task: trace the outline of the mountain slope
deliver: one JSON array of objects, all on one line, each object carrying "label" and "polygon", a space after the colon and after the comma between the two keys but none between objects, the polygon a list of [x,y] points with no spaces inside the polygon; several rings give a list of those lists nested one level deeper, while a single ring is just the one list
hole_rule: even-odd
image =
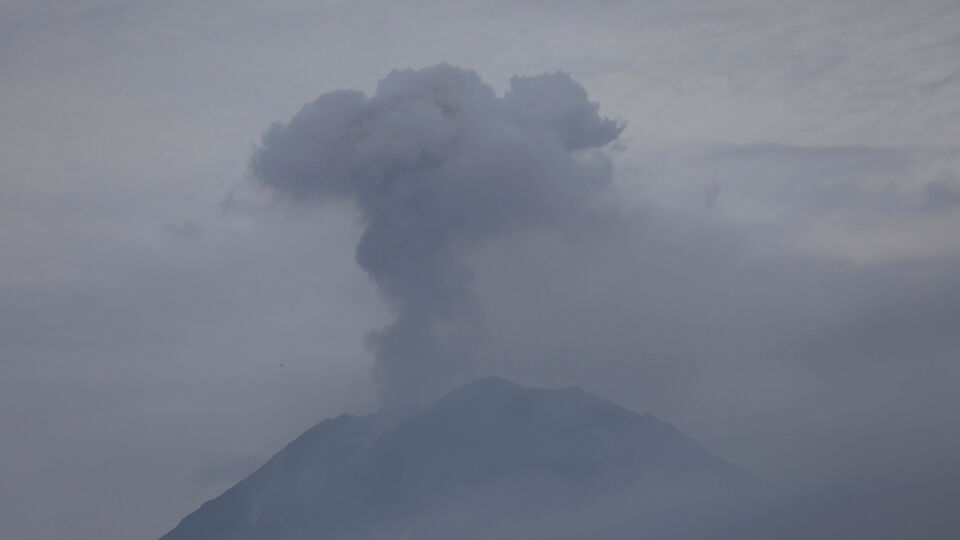
[{"label": "mountain slope", "polygon": [[[597,526],[634,529],[637,515],[644,515],[643,526],[648,531],[665,526],[666,507],[675,508],[719,491],[738,490],[752,482],[745,474],[715,457],[669,425],[647,415],[639,415],[579,389],[543,390],[525,388],[491,377],[463,386],[385,430],[383,418],[348,416],[322,422],[285,447],[263,467],[186,518],[161,540],[206,540],[358,538],[511,538],[562,537],[553,527],[577,514],[577,524],[600,536]],[[563,527],[568,534],[576,528],[571,523]]]}]

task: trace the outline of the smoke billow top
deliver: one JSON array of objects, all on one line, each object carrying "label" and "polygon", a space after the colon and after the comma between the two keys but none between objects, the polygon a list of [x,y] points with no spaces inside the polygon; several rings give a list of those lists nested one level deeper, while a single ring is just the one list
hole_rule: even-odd
[{"label": "smoke billow top", "polygon": [[501,98],[474,73],[445,64],[419,70],[393,71],[383,79],[371,98],[356,90],[330,91],[305,106],[287,123],[269,127],[252,159],[252,174],[261,183],[299,203],[312,204],[335,200],[352,204],[360,211],[365,228],[356,250],[356,260],[376,284],[396,316],[391,325],[370,334],[376,360],[374,375],[386,403],[420,401],[425,395],[471,373],[480,318],[472,298],[468,255],[487,240],[533,227],[552,226],[588,212],[597,192],[610,180],[610,161],[597,150],[617,138],[623,126],[600,115],[582,87],[564,73],[512,78],[509,89]]}]

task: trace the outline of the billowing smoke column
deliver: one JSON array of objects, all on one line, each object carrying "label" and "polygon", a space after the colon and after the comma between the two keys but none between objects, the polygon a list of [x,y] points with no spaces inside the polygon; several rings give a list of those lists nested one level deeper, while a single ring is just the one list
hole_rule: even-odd
[{"label": "billowing smoke column", "polygon": [[356,205],[366,226],[356,251],[356,261],[370,275],[396,315],[392,324],[370,335],[376,361],[374,375],[387,404],[414,403],[455,380],[470,374],[479,317],[472,298],[467,255],[486,240],[532,227],[550,226],[588,212],[595,195],[610,179],[610,161],[596,150],[617,138],[623,126],[601,117],[581,86],[564,73],[514,78],[504,97],[497,97],[476,73],[443,64],[420,70],[393,71],[381,81],[372,97],[350,90],[329,92],[303,107],[288,123],[270,126],[251,162],[254,178],[300,204],[342,200]]}]

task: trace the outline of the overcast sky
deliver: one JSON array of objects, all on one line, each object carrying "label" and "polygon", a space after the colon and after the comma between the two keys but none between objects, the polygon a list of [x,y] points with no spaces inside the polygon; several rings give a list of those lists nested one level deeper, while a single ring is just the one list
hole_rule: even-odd
[{"label": "overcast sky", "polygon": [[247,474],[296,435],[327,416],[371,411],[379,402],[367,332],[390,323],[389,301],[353,259],[364,225],[351,205],[293,208],[262,192],[248,166],[265,130],[325,92],[351,88],[371,95],[388,72],[446,62],[475,72],[500,96],[512,78],[562,70],[585,89],[601,114],[627,126],[603,152],[614,168],[602,196],[607,212],[575,227],[543,226],[495,236],[469,253],[472,291],[483,321],[473,370],[539,386],[576,385],[673,423],[716,453],[773,482],[798,483],[867,475],[960,477],[960,160],[960,8],[955,1],[727,2],[418,2],[3,0],[0,4],[0,538],[105,540],[159,537],[187,513]]}]

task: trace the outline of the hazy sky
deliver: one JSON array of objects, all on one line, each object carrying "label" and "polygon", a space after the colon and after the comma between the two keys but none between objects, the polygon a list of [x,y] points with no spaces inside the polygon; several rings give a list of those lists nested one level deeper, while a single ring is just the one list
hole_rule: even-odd
[{"label": "hazy sky", "polygon": [[475,72],[501,96],[512,78],[562,70],[584,87],[603,115],[627,126],[605,151],[614,168],[603,195],[608,212],[576,227],[542,226],[498,235],[469,253],[473,295],[482,315],[475,370],[541,386],[577,385],[673,423],[716,453],[772,482],[816,482],[844,475],[960,475],[960,223],[960,8],[953,2],[842,1],[838,2],[336,2],[3,0],[0,12],[0,538],[105,540],[158,537],[205,500],[241,478],[297,434],[328,415],[368,411],[378,403],[366,333],[391,322],[387,303],[353,257],[364,226],[347,204],[303,210],[274,200],[254,183],[248,165],[265,130],[328,91],[353,88],[371,95],[389,71],[446,62]]}]

